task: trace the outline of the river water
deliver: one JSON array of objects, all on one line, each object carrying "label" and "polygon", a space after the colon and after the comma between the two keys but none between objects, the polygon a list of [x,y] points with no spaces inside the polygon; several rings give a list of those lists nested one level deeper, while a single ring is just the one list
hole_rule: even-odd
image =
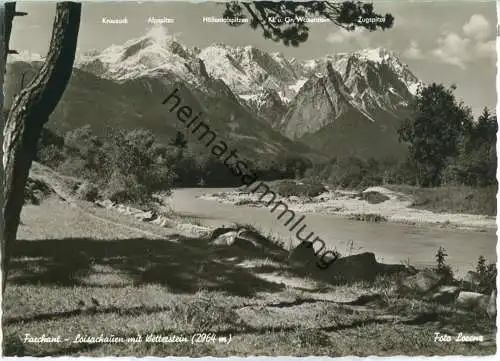
[{"label": "river water", "polygon": [[[378,261],[388,263],[399,263],[408,261],[413,265],[435,265],[434,256],[440,245],[446,249],[448,256],[447,260],[458,277],[474,268],[479,256],[483,254],[489,262],[496,262],[496,235],[494,230],[478,231],[441,228],[434,226],[418,226],[393,223],[374,223],[350,220],[336,216],[306,213],[302,224],[307,224],[307,228],[303,230],[303,236],[312,231],[323,240],[329,249],[335,248],[343,255],[352,254],[369,251],[375,253]],[[232,190],[227,188],[184,188],[174,190],[168,201],[175,211],[181,214],[196,217],[204,224],[212,226],[228,225],[234,222],[254,225],[266,235],[270,233],[279,235],[287,242],[298,243],[294,231],[290,232],[284,224],[284,218],[278,221],[277,212],[271,213],[269,209],[225,204],[210,200],[199,199],[198,196],[204,193],[212,193]]]}]

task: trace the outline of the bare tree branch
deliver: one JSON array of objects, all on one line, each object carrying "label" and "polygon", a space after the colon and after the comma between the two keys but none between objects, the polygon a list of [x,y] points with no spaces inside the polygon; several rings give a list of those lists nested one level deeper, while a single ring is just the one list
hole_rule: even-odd
[{"label": "bare tree branch", "polygon": [[[225,17],[238,18],[250,18],[250,24],[253,29],[260,27],[265,38],[270,38],[275,41],[281,41],[286,45],[297,46],[307,41],[310,29],[306,17],[322,17],[329,20],[335,25],[343,29],[351,31],[358,27],[364,28],[370,31],[390,29],[393,25],[394,17],[390,14],[380,15],[374,12],[373,5],[359,1],[348,1],[338,2],[316,1],[299,2],[285,1],[266,1],[244,2],[233,1],[226,4]],[[377,18],[377,21],[360,21],[367,18]],[[240,26],[243,22],[233,22],[230,26]],[[270,18],[280,19],[282,21],[271,21]]]}]

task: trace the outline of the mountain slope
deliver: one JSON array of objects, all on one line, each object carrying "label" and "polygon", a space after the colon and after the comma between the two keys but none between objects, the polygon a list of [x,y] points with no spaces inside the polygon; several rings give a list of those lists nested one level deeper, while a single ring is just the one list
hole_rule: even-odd
[{"label": "mountain slope", "polygon": [[305,143],[316,149],[323,149],[325,153],[331,157],[343,157],[354,156],[366,159],[370,158],[399,160],[405,158],[407,150],[405,146],[399,142],[397,132],[400,123],[400,119],[408,115],[404,111],[400,111],[396,117],[386,112],[381,111],[372,115],[374,121],[370,121],[360,113],[351,108],[347,111],[342,119],[339,119],[332,123],[311,134],[306,134],[301,137],[300,141]]},{"label": "mountain slope", "polygon": [[299,91],[279,123],[279,128],[283,134],[293,139],[298,139],[331,155],[357,155],[363,157],[386,157],[395,158],[404,157],[405,149],[399,142],[397,132],[401,119],[408,115],[406,109],[421,82],[396,58],[395,54],[382,49],[375,49],[346,54],[338,54],[304,64],[315,73]]},{"label": "mountain slope", "polygon": [[297,138],[314,132],[334,122],[342,119],[348,110],[361,113],[367,120],[374,121],[373,115],[382,110],[396,117],[398,112],[406,107],[413,96],[412,92],[419,84],[418,79],[401,64],[393,54],[382,49],[377,49],[348,54],[341,54],[305,64],[314,74],[301,89],[280,122],[280,128],[284,134],[292,138]]},{"label": "mountain slope", "polygon": [[[163,100],[178,87],[182,105],[189,105],[193,110],[193,114],[203,112],[203,121],[223,140],[251,161],[257,161],[281,154],[299,154],[316,159],[324,157],[303,144],[290,140],[271,128],[264,122],[253,115],[247,108],[240,104],[232,92],[223,82],[209,78],[204,83],[204,89],[199,89],[179,80],[177,76],[167,77],[167,71],[161,79],[142,76],[130,79],[125,79],[120,82],[99,77],[81,69],[74,69],[73,74],[62,98],[51,117],[47,127],[61,134],[89,123],[96,133],[104,132],[109,127],[125,129],[146,128],[152,130],[161,141],[168,142],[173,138],[178,130],[184,132],[190,140],[189,146],[199,152],[206,153],[206,147],[198,140],[199,134],[192,135],[178,119],[175,112],[169,112],[169,106],[162,104]],[[24,72],[28,81],[41,63],[14,62],[8,64],[5,87],[6,108],[8,108],[19,88],[18,80]]]}]

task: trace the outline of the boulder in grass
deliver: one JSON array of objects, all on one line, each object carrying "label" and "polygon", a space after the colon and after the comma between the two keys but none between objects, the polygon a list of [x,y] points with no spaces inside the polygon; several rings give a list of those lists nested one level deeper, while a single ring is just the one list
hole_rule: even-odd
[{"label": "boulder in grass", "polygon": [[128,215],[128,210],[126,206],[122,204],[117,204],[115,208],[117,212]]},{"label": "boulder in grass", "polygon": [[217,241],[218,237],[227,233],[233,232],[237,233],[237,229],[233,227],[218,227],[211,231],[208,237],[209,242],[216,244],[226,244],[227,242],[223,241],[224,237],[221,238],[221,240]]},{"label": "boulder in grass", "polygon": [[254,246],[263,251],[273,253],[279,252],[283,252],[285,250],[278,245],[272,240],[262,235],[256,230],[245,228],[238,230],[237,239],[242,239],[247,241],[253,244]]},{"label": "boulder in grass", "polygon": [[490,302],[490,296],[477,292],[461,291],[458,296],[456,302],[456,306],[464,309],[473,310],[481,309],[486,311]]},{"label": "boulder in grass", "polygon": [[143,212],[135,214],[134,217],[144,222],[149,222],[155,219],[157,216],[156,212],[152,211],[146,211],[148,212]]},{"label": "boulder in grass", "polygon": [[493,290],[490,295],[475,292],[461,291],[459,294],[455,304],[457,307],[471,311],[484,311],[493,321],[496,317],[496,290]]},{"label": "boulder in grass", "polygon": [[[216,235],[214,239],[211,240],[211,244],[219,246],[226,246],[234,248],[240,250],[251,252],[257,252],[262,250],[259,246],[250,240],[240,237],[242,230],[230,230]],[[212,234],[218,230],[216,229]],[[225,230],[224,227],[221,231]]]},{"label": "boulder in grass", "polygon": [[237,235],[237,231],[232,230],[218,235],[213,239],[211,243],[215,245],[222,246],[230,246],[234,244],[236,240]]},{"label": "boulder in grass", "polygon": [[303,241],[296,247],[290,252],[288,259],[290,266],[301,269],[308,269],[312,271],[316,271],[317,265],[319,261],[318,257],[316,256],[314,248],[312,243],[307,241]]},{"label": "boulder in grass", "polygon": [[438,272],[431,270],[423,270],[415,274],[407,277],[402,280],[399,286],[399,291],[402,293],[410,293],[425,294],[435,290],[440,286],[444,285],[446,280],[446,276]]},{"label": "boulder in grass", "polygon": [[258,232],[251,229],[241,228],[236,229],[232,228],[221,227],[216,229],[209,234],[209,239],[212,244],[220,246],[229,246],[245,250],[259,252],[265,252],[266,254],[275,253],[283,250],[269,239],[259,234]]},{"label": "boulder in grass", "polygon": [[338,282],[342,283],[344,282],[367,281],[373,281],[380,272],[381,268],[380,264],[377,262],[374,253],[369,252],[362,253],[340,258],[331,264],[325,271],[332,277],[334,282]]},{"label": "boulder in grass", "polygon": [[116,204],[112,201],[108,199],[104,200],[99,200],[94,203],[100,207],[109,209],[114,207],[115,205]]},{"label": "boulder in grass", "polygon": [[441,286],[430,296],[430,300],[434,301],[441,304],[448,304],[452,303],[456,301],[460,292],[459,288],[455,286]]},{"label": "boulder in grass", "polygon": [[150,222],[161,227],[174,227],[175,225],[175,223],[171,220],[164,216],[160,216],[157,218]]},{"label": "boulder in grass", "polygon": [[126,214],[130,215],[134,215],[143,213],[145,212],[139,209],[128,206],[126,208]]},{"label": "boulder in grass", "polygon": [[[373,281],[379,275],[393,275],[402,273],[409,274],[408,268],[404,265],[394,264],[383,264],[377,262],[374,253],[366,252],[336,259],[330,263],[325,259],[321,260],[322,252],[317,256],[311,242],[306,241],[300,244],[290,252],[289,259],[289,264],[293,267],[307,270],[307,273],[313,274],[328,282],[339,283],[344,283],[360,281]],[[325,264],[329,265],[325,268],[320,267]]]}]

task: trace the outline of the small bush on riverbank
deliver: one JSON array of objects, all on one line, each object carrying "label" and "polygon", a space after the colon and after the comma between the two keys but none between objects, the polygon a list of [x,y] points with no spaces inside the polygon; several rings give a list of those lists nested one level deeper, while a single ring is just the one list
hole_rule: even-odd
[{"label": "small bush on riverbank", "polygon": [[349,217],[349,219],[353,220],[369,222],[374,222],[378,223],[379,222],[386,222],[387,218],[381,215],[377,214],[354,214]]},{"label": "small bush on riverbank", "polygon": [[390,199],[389,197],[381,193],[373,191],[369,191],[371,192],[364,192],[360,193],[359,198],[366,201],[371,204],[378,204],[386,201]]},{"label": "small bush on riverbank", "polygon": [[249,199],[243,199],[234,203],[235,206],[261,206],[263,203],[261,201],[257,201]]},{"label": "small bush on riverbank", "polygon": [[296,196],[301,197],[315,197],[321,194],[327,190],[323,184],[315,182],[308,182],[300,183],[295,181],[289,180],[284,180],[276,183],[272,188],[273,191],[284,197]]},{"label": "small bush on riverbank", "polygon": [[440,274],[444,276],[447,281],[453,281],[454,277],[453,276],[453,272],[450,266],[447,264],[446,259],[448,255],[443,247],[439,247],[435,255],[436,263],[436,271]]},{"label": "small bush on riverbank", "polygon": [[496,264],[492,263],[488,265],[486,264],[486,260],[484,256],[480,256],[477,263],[476,268],[476,272],[479,278],[478,291],[485,294],[490,294],[496,287],[496,279],[497,273]]}]

